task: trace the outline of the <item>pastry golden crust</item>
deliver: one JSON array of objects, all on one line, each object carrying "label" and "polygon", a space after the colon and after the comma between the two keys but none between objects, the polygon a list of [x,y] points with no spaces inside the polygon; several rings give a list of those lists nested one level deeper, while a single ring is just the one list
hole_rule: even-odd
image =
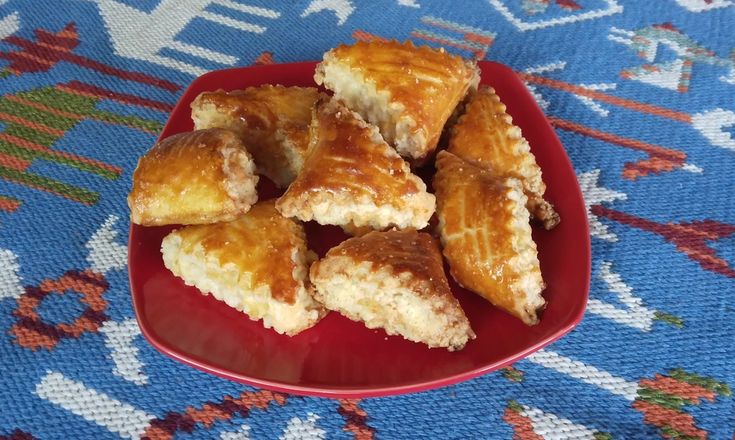
[{"label": "pastry golden crust", "polygon": [[259,173],[271,179],[280,187],[284,188],[294,180],[303,163],[308,145],[308,128],[311,120],[312,108],[319,95],[317,89],[312,87],[289,87],[265,85],[228,92],[222,90],[201,93],[191,104],[192,118],[196,129],[218,127],[231,129],[239,134],[253,156]]},{"label": "pastry golden crust", "polygon": [[376,230],[369,226],[365,226],[357,227],[353,223],[349,223],[345,225],[340,225],[343,232],[353,237],[359,237],[371,232]]},{"label": "pastry golden crust", "polygon": [[272,199],[257,204],[246,214],[231,222],[190,226],[172,232],[162,241],[162,252],[165,266],[188,284],[196,287],[248,315],[253,320],[263,319],[264,326],[289,335],[293,335],[314,325],[325,313],[323,307],[312,299],[312,287],[308,281],[308,266],[314,257],[307,248],[305,232],[300,224],[293,220],[284,218],[276,210]]},{"label": "pastry golden crust", "polygon": [[521,181],[528,200],[528,208],[534,218],[542,222],[546,229],[552,229],[560,220],[552,205],[542,198],[546,188],[542,178],[541,171],[527,142],[522,136],[521,129],[513,124],[511,116],[506,113],[506,107],[495,93],[493,87],[481,86],[467,104],[465,113],[451,131],[448,150],[465,160],[492,171],[500,176],[513,177]]},{"label": "pastry golden crust", "polygon": [[359,228],[367,225],[375,229],[384,229],[393,226],[403,229],[410,227],[418,229],[425,227],[435,208],[435,197],[427,192],[424,182],[410,172],[409,166],[392,148],[385,143],[375,127],[366,123],[357,115],[334,100],[318,102],[311,127],[310,152],[299,175],[276,204],[282,214],[288,217],[296,217],[304,221],[314,220],[321,224],[348,225]]},{"label": "pastry golden crust", "polygon": [[333,91],[338,99],[343,100],[349,108],[358,112],[368,121],[378,126],[384,138],[404,157],[416,162],[424,161],[435,149],[445,123],[470,87],[475,88],[479,80],[479,71],[474,63],[447,53],[442,49],[415,46],[410,42],[400,43],[396,41],[373,41],[339,46],[327,52],[316,70],[315,81]]},{"label": "pastry golden crust", "polygon": [[250,209],[257,200],[255,166],[249,153],[235,134],[228,130],[220,129],[210,129],[177,134],[162,140],[141,158],[133,175],[133,186],[128,198],[132,223],[149,226],[172,224],[202,224],[233,220]]},{"label": "pastry golden crust", "polygon": [[411,341],[422,342],[432,347],[445,347],[451,351],[463,348],[467,341],[475,336],[457,299],[452,295],[443,269],[442,258],[436,241],[428,234],[409,230],[405,231],[371,232],[359,238],[351,238],[329,251],[325,257],[311,266],[310,275],[316,289],[315,297],[329,309],[337,311],[355,321],[363,321],[368,328],[384,328],[388,334],[398,334]]},{"label": "pastry golden crust", "polygon": [[529,326],[538,323],[537,312],[546,303],[540,294],[544,288],[535,244],[532,238],[528,211],[525,207],[527,200],[519,181],[513,178],[498,179],[489,172],[465,161],[450,153],[443,151],[437,155],[436,166],[437,170],[433,183],[437,198],[438,227],[443,247],[443,252],[449,264],[451,274],[459,284],[483,297],[496,306],[519,318]]}]

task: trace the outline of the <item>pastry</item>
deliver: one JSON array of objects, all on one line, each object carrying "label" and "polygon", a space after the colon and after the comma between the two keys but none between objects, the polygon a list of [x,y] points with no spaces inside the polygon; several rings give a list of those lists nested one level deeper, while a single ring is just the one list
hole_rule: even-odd
[{"label": "pastry", "polygon": [[245,146],[233,132],[223,129],[209,129],[172,135],[158,143],[140,159],[134,172],[132,189],[127,200],[131,211],[131,222],[146,226],[154,226],[172,224],[203,224],[233,220],[250,209],[257,200],[256,186],[258,181],[253,161]]},{"label": "pastry", "polygon": [[325,257],[311,266],[310,276],[316,288],[315,296],[326,308],[336,311],[355,321],[361,321],[369,328],[383,328],[389,334],[400,335],[409,340],[424,343],[431,347],[444,347],[452,351],[462,349],[469,339],[474,339],[475,335],[457,299],[452,295],[443,268],[442,258],[437,243],[430,235],[413,230],[393,231],[371,232],[361,237],[349,239],[328,251]]},{"label": "pastry", "polygon": [[312,87],[289,87],[265,85],[227,92],[222,90],[201,93],[191,104],[192,118],[196,129],[218,127],[232,129],[243,139],[254,158],[258,172],[272,180],[278,187],[285,188],[294,180],[303,163],[308,144],[308,127],[311,121],[312,109],[319,95],[317,89]]},{"label": "pastry", "polygon": [[318,101],[311,127],[309,154],[299,175],[276,204],[278,210],[285,216],[298,218],[303,221],[314,220],[323,225],[329,224],[354,228],[368,226],[380,230],[393,226],[403,229],[411,227],[418,229],[425,227],[435,208],[435,197],[427,192],[424,182],[410,172],[408,164],[388,145],[384,142],[376,127],[368,124],[358,115],[333,99]]},{"label": "pastry", "polygon": [[375,230],[369,226],[365,226],[357,227],[352,223],[340,226],[344,233],[350,236],[355,237],[363,236],[364,235]]},{"label": "pastry", "polygon": [[559,221],[559,216],[551,204],[544,200],[545,185],[542,179],[541,171],[527,141],[523,138],[520,128],[512,124],[512,117],[506,113],[506,107],[495,93],[493,88],[481,85],[479,89],[470,99],[463,115],[451,130],[448,151],[471,163],[490,170],[501,176],[514,177],[521,182],[528,201],[527,206],[534,218],[542,223],[547,230],[553,228]]},{"label": "pastry", "polygon": [[371,41],[339,46],[327,52],[315,72],[315,82],[333,91],[336,97],[344,101],[346,106],[362,115],[366,120],[378,126],[383,137],[404,157],[415,163],[422,163],[435,149],[445,123],[470,88],[475,88],[479,80],[479,72],[474,62],[468,61],[439,49],[415,46],[410,42],[400,43],[396,41]]},{"label": "pastry", "polygon": [[164,238],[161,247],[164,264],[175,275],[183,279],[186,284],[197,287],[202,293],[209,293],[217,299],[246,314],[253,320],[263,319],[263,325],[283,334],[294,335],[314,325],[325,313],[323,307],[312,298],[312,287],[308,280],[308,266],[315,257],[307,248],[305,232],[298,222],[283,217],[276,211],[273,200],[259,202],[246,214],[231,222],[189,226],[173,231]]},{"label": "pastry", "polygon": [[526,207],[527,200],[520,181],[511,177],[499,178],[488,171],[469,163],[450,153],[443,151],[437,155],[436,164],[437,171],[433,183],[437,199],[438,228],[443,246],[443,253],[449,264],[451,276],[462,286],[478,294],[496,306],[519,318],[529,326],[538,323],[537,311],[546,304],[540,292],[545,288],[540,269],[536,245],[532,238],[529,220],[530,215]]}]

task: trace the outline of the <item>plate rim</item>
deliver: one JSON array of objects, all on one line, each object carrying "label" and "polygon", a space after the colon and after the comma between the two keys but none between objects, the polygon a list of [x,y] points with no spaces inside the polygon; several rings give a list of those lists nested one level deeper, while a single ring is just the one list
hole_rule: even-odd
[{"label": "plate rim", "polygon": [[[503,359],[483,365],[472,370],[432,380],[381,387],[360,386],[354,387],[294,385],[267,379],[258,378],[239,373],[201,361],[180,351],[161,340],[147,327],[139,312],[141,307],[133,290],[133,277],[131,252],[127,255],[129,287],[136,321],[145,339],[160,352],[173,359],[204,372],[240,383],[274,391],[304,396],[335,398],[363,398],[393,396],[431,390],[466,381],[497,370],[527,357],[561,338],[575,328],[581,321],[586,310],[591,282],[591,243],[587,214],[582,216],[584,228],[582,236],[585,253],[583,261],[585,269],[583,302],[570,321],[555,332],[529,347]],[[314,65],[320,61],[302,61],[298,62],[235,67],[209,71],[195,78],[182,93],[169,115],[178,111],[181,107],[190,103],[184,103],[183,98],[201,82],[213,76],[246,70],[266,70],[270,68],[288,68],[292,66]],[[563,159],[568,167],[573,172],[574,168],[568,155],[544,111],[536,104],[539,111],[543,116],[543,123],[553,135],[551,140],[557,144],[563,153]],[[479,60],[477,66],[492,65],[494,69],[503,70],[523,85],[522,80],[512,68],[500,62]],[[169,117],[155,142],[159,142],[173,120]],[[130,222],[128,233],[128,250],[131,246],[134,224]],[[584,200],[578,181],[574,186],[575,195]]]}]

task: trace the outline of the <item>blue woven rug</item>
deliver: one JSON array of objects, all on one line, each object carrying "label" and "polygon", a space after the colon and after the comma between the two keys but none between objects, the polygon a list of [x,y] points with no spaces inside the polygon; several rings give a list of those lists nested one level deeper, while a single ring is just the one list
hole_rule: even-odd
[{"label": "blue woven rug", "polygon": [[[348,438],[683,439],[732,439],[735,420],[732,389],[735,384],[735,47],[735,0],[475,0],[462,2],[325,0],[277,2],[262,0],[90,0],[60,1],[2,0],[0,10],[0,439],[149,438],[290,439]],[[580,327],[554,345],[504,370],[454,386],[412,395],[356,401],[293,397],[250,388],[195,371],[159,354],[141,338],[131,307],[126,270],[127,193],[136,161],[152,144],[182,90],[197,74],[227,66],[314,60],[334,45],[380,36],[444,46],[459,54],[504,62],[519,72],[551,119],[572,160],[589,207],[594,259],[589,307]]]}]

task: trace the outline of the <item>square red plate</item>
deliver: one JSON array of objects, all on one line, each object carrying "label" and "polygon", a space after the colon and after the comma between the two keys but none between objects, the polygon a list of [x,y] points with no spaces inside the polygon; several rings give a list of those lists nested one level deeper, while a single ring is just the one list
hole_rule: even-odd
[{"label": "square red plate", "polygon": [[[451,353],[443,349],[432,349],[377,330],[370,330],[333,312],[316,326],[294,337],[279,335],[224,304],[187,286],[164,267],[160,252],[161,240],[172,227],[151,228],[131,225],[129,239],[129,272],[134,308],[143,334],[154,347],[179,361],[222,377],[264,388],[298,394],[333,397],[364,397],[389,395],[426,390],[458,382],[495,370],[525,357],[569,332],[581,319],[587,302],[590,274],[590,246],[586,212],[574,171],[555,133],[522,82],[510,68],[493,62],[480,62],[483,83],[493,86],[530,143],[543,172],[548,198],[556,207],[563,221],[552,231],[534,230],[544,278],[548,286],[543,294],[549,303],[538,326],[529,327],[452,282],[452,289],[460,301],[477,335],[463,350]],[[305,86],[313,85],[314,61],[213,71],[195,79],[175,107],[159,138],[192,129],[189,104],[202,91],[220,89],[231,90],[268,83]],[[320,255],[346,237],[337,229],[307,224],[310,246]],[[266,182],[258,187],[262,199],[278,196],[275,189]]]}]

